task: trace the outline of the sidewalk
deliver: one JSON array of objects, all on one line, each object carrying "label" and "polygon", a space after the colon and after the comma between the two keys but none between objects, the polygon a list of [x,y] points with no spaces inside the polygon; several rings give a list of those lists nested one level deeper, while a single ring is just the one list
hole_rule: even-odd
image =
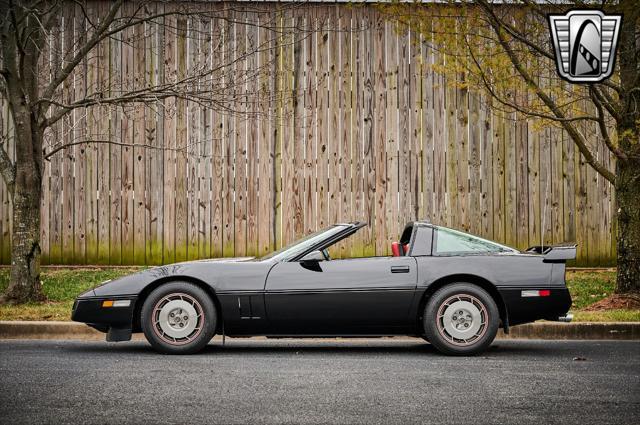
[{"label": "sidewalk", "polygon": [[[569,323],[540,322],[512,327],[508,336],[500,330],[496,339],[532,339],[567,340],[640,340],[640,322],[585,322]],[[81,340],[104,340],[106,335],[81,323],[71,322],[41,321],[0,321],[0,339],[58,339]],[[142,334],[134,334],[134,339],[144,338]]]}]

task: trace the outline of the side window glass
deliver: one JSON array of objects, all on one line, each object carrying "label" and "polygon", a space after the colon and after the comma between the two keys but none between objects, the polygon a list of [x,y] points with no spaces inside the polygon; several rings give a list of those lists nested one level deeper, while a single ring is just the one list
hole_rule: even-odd
[{"label": "side window glass", "polygon": [[437,232],[436,254],[476,253],[489,252],[496,252],[503,251],[501,247],[489,241],[467,234],[449,229],[439,228]]}]

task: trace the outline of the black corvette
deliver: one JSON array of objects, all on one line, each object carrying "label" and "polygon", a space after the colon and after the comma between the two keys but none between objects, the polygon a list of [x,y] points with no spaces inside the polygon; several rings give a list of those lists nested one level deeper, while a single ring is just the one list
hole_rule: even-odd
[{"label": "black corvette", "polygon": [[471,235],[425,222],[413,222],[406,226],[399,241],[392,244],[393,256],[343,259],[331,259],[327,249],[362,228],[365,224],[356,222],[336,225],[310,235],[280,250],[261,258],[201,260],[157,267],[102,284],[78,296],[73,307],[72,318],[107,333],[107,341],[130,340],[132,332],[143,332],[153,347],[161,352],[183,354],[196,352],[204,347],[216,333],[232,336],[376,336],[407,335],[423,337],[444,354],[471,354],[480,352],[492,343],[498,329],[542,319],[570,322],[571,297],[565,284],[565,261],[576,257],[575,245],[534,247],[523,252]]}]

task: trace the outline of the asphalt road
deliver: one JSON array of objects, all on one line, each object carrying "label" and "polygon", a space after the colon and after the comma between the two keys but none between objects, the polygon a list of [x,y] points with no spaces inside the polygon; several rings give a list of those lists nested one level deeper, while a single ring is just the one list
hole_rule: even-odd
[{"label": "asphalt road", "polygon": [[481,357],[457,358],[441,356],[429,345],[417,339],[339,340],[258,340],[228,339],[225,348],[218,342],[210,344],[203,354],[181,357],[158,355],[144,342],[119,343],[54,341],[0,341],[0,423],[326,423],[351,423],[552,424],[640,424],[640,342],[622,341],[498,341]]}]

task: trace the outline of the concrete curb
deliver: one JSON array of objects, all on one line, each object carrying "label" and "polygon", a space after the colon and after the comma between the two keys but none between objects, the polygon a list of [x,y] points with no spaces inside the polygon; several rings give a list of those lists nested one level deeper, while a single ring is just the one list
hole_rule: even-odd
[{"label": "concrete curb", "polygon": [[[536,339],[559,340],[640,340],[640,322],[582,322],[572,323],[538,322],[540,323],[529,324],[512,327],[508,336],[500,330],[497,339]],[[97,331],[81,323],[56,321],[0,321],[0,339],[34,339],[105,340],[105,334]],[[142,334],[134,334],[134,340],[144,339]]]},{"label": "concrete curb", "polygon": [[496,337],[499,339],[535,339],[558,340],[640,340],[640,322],[582,322],[568,323],[546,322],[535,323],[516,326],[510,328],[510,333],[506,336],[501,329]]}]

